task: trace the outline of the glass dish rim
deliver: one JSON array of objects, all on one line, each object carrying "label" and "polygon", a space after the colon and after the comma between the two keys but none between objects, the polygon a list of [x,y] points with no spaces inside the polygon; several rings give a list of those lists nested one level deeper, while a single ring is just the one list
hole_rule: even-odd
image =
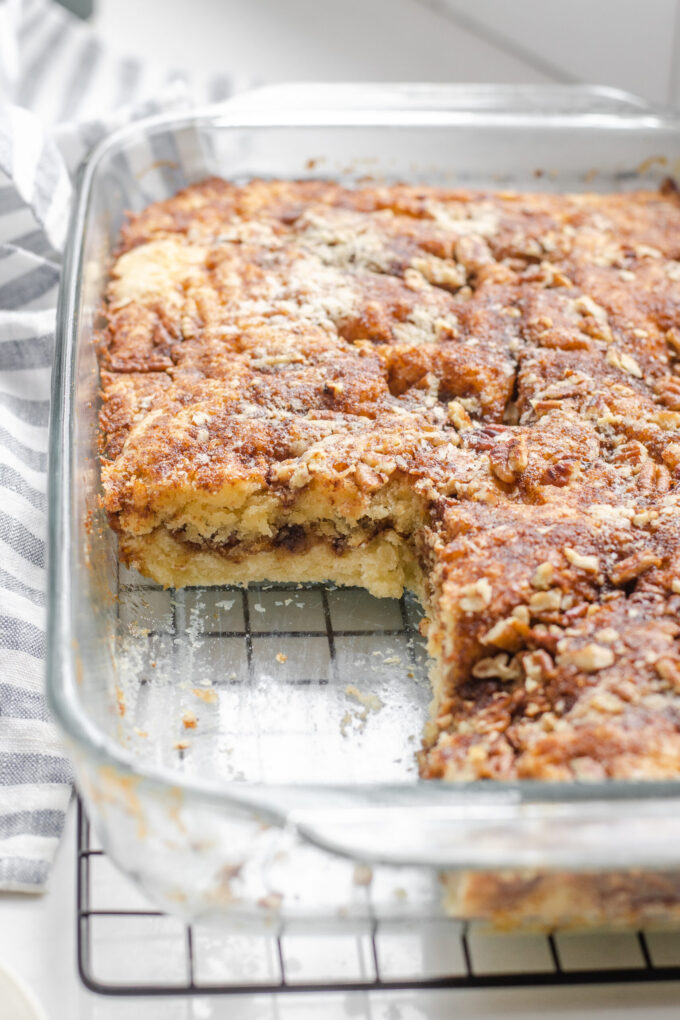
[{"label": "glass dish rim", "polygon": [[[451,126],[474,122],[507,126],[516,123],[624,128],[667,128],[680,132],[680,114],[617,89],[575,85],[522,86],[365,83],[343,84],[309,83],[266,87],[217,104],[159,114],[122,126],[100,141],[78,171],[59,292],[51,401],[48,476],[48,611],[46,673],[50,710],[69,741],[96,763],[149,784],[236,811],[254,812],[277,825],[289,824],[294,813],[285,795],[313,800],[325,793],[360,799],[361,794],[385,795],[387,806],[457,809],[464,815],[473,808],[494,816],[501,805],[517,814],[550,805],[578,813],[580,804],[627,804],[653,816],[680,797],[680,782],[664,781],[608,780],[596,782],[477,781],[452,784],[437,779],[396,786],[379,782],[344,786],[293,784],[226,783],[188,775],[141,761],[101,730],[90,720],[79,701],[71,630],[70,497],[73,462],[75,359],[78,342],[84,232],[97,171],[104,158],[118,147],[158,131],[200,125],[217,129],[362,126]],[[373,811],[384,801],[376,800],[370,805]],[[358,811],[368,805],[362,799]]]}]

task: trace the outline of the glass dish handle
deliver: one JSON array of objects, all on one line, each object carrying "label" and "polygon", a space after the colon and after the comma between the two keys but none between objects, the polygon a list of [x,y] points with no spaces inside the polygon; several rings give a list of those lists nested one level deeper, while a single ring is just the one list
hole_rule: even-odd
[{"label": "glass dish handle", "polygon": [[653,869],[677,871],[680,834],[680,807],[676,799],[665,796],[605,800],[585,798],[568,801],[558,800],[558,790],[539,801],[527,802],[516,792],[477,791],[474,795],[450,791],[452,803],[398,804],[301,809],[288,815],[288,822],[305,840],[327,851],[369,863],[393,865],[425,864],[435,868],[483,870],[501,868],[541,868],[549,861],[551,870],[613,870],[644,866]]},{"label": "glass dish handle", "polygon": [[413,83],[346,83],[308,82],[266,86],[236,95],[220,106],[227,120],[232,114],[274,112],[280,113],[324,111],[327,116],[329,112],[356,111],[370,112],[395,110],[427,114],[445,113],[484,116],[515,114],[519,116],[586,116],[591,115],[615,117],[667,116],[675,112],[624,90],[606,86],[584,85],[524,85]]}]

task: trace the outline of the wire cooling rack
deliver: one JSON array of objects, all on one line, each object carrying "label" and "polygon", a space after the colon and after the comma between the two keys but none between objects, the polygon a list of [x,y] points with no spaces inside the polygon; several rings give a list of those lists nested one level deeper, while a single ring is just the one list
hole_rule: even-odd
[{"label": "wire cooling rack", "polygon": [[[117,612],[121,647],[119,662],[129,661],[131,668],[121,670],[120,684],[125,701],[125,719],[139,756],[151,753],[172,768],[181,760],[188,771],[222,769],[219,777],[263,783],[300,783],[314,760],[316,782],[341,785],[362,780],[369,774],[375,782],[400,782],[416,774],[415,748],[426,720],[431,697],[424,640],[417,629],[422,613],[414,598],[378,599],[361,590],[314,584],[255,583],[246,588],[207,588],[163,589],[119,565]],[[171,740],[170,728],[188,711],[201,708],[203,722],[188,735],[180,730]],[[197,702],[190,691],[208,686],[214,698],[212,710]],[[362,701],[364,693],[380,695],[380,700]],[[228,761],[222,751],[225,740],[229,746]]]},{"label": "wire cooling rack", "polygon": [[[98,993],[123,996],[186,995],[454,988],[671,980],[680,980],[680,932],[500,934],[442,917],[414,920],[328,918],[323,924],[287,922],[216,929],[184,923],[158,911],[106,856],[79,805],[77,864],[77,945],[79,972],[85,985]],[[390,600],[313,585],[261,585],[242,590],[187,589],[173,593],[156,587],[125,568],[119,568],[119,627],[136,626],[141,654],[134,660],[138,685],[127,690],[128,714],[150,738],[180,712],[184,676],[211,684],[225,710],[258,753],[237,763],[247,779],[272,780],[271,771],[317,754],[316,740],[321,733],[326,768],[362,769],[376,746],[402,746],[419,717],[387,708],[364,719],[348,746],[338,726],[338,713],[346,710],[345,680],[349,676],[388,686],[390,706],[405,692],[410,709],[418,698],[425,719],[430,686],[412,679],[427,676],[426,656],[417,629],[419,609],[410,599]],[[191,755],[217,761],[209,726],[193,731]],[[257,684],[264,684],[267,698],[257,704],[258,726],[252,733],[239,713],[241,704],[257,694]],[[156,661],[163,661],[168,686],[159,687]],[[285,727],[276,705],[285,689]],[[295,713],[304,712],[304,726],[292,727]],[[156,740],[155,747],[172,747],[172,739]],[[411,754],[393,768],[407,769]]]},{"label": "wire cooling rack", "polygon": [[84,811],[79,804],[77,848],[77,953],[80,976],[86,987],[101,994],[121,996],[183,996],[330,991],[471,988],[680,980],[680,932],[514,934],[491,933],[479,926],[449,920],[340,922],[314,927],[284,924],[276,928],[236,928],[221,930],[185,924],[154,909],[131,882],[116,869],[97,842]]}]

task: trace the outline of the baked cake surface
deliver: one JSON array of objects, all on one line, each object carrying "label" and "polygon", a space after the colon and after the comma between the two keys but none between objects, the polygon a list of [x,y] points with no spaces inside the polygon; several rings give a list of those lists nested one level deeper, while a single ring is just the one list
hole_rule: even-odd
[{"label": "baked cake surface", "polygon": [[422,775],[449,779],[663,777],[680,773],[680,527],[677,510],[680,472],[680,203],[674,189],[616,195],[555,195],[456,191],[414,186],[344,188],[332,182],[253,181],[242,187],[212,178],[146,210],[127,223],[108,286],[101,351],[103,499],[125,560],[165,585],[322,580],[364,586],[377,595],[398,596],[405,586],[417,591],[425,607],[436,704],[421,758]]}]

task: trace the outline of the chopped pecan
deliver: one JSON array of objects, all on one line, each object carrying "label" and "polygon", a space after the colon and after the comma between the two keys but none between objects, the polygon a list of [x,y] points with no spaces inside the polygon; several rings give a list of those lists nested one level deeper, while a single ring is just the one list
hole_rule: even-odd
[{"label": "chopped pecan", "polygon": [[618,631],[610,627],[604,627],[595,632],[595,637],[602,643],[607,644],[611,644],[618,640],[620,636]]},{"label": "chopped pecan", "polygon": [[615,348],[609,348],[607,352],[606,360],[614,367],[636,378],[643,378],[643,373],[637,361],[630,355]]},{"label": "chopped pecan", "polygon": [[611,343],[613,336],[606,310],[587,295],[581,295],[574,303],[576,310],[583,316],[584,320],[582,327],[585,332],[596,339],[601,339]]},{"label": "chopped pecan", "polygon": [[597,574],[599,571],[599,561],[597,556],[582,554],[570,547],[564,546],[564,554],[570,564],[576,568],[589,573]]},{"label": "chopped pecan", "polygon": [[464,586],[461,590],[461,597],[459,603],[461,609],[465,612],[475,613],[483,610],[490,603],[492,595],[492,590],[487,578],[482,578],[472,583]]},{"label": "chopped pecan", "polygon": [[541,590],[546,590],[551,587],[554,574],[554,570],[553,566],[548,560],[538,565],[531,580],[532,587]]},{"label": "chopped pecan", "polygon": [[597,691],[590,700],[590,707],[604,714],[611,715],[621,714],[624,710],[624,703],[617,695],[610,691]]},{"label": "chopped pecan", "polygon": [[662,454],[662,458],[667,467],[672,471],[676,470],[680,464],[680,443],[670,443],[665,449]]},{"label": "chopped pecan", "polygon": [[648,458],[648,453],[646,448],[643,444],[636,440],[632,440],[624,443],[616,449],[612,455],[611,459],[613,463],[621,464],[625,464],[631,467],[634,471],[639,470]]},{"label": "chopped pecan", "polygon": [[411,265],[417,271],[431,284],[448,290],[456,291],[466,283],[466,272],[464,266],[429,254],[418,256],[412,260]]},{"label": "chopped pecan", "polygon": [[522,664],[527,680],[527,689],[529,681],[536,683],[549,679],[554,675],[554,663],[548,652],[543,649],[537,649],[522,656]]},{"label": "chopped pecan", "polygon": [[657,464],[650,460],[646,460],[637,476],[637,483],[638,487],[644,495],[657,495],[667,493],[670,487],[671,479],[667,466]]},{"label": "chopped pecan", "polygon": [[495,261],[487,242],[478,234],[467,234],[459,238],[455,246],[455,254],[457,261],[471,273],[476,273],[485,266],[491,265]]},{"label": "chopped pecan", "polygon": [[558,656],[558,665],[571,665],[584,672],[595,672],[612,665],[615,660],[614,652],[610,648],[594,643],[589,643],[579,648],[564,652]]},{"label": "chopped pecan", "polygon": [[662,404],[672,410],[676,411],[680,411],[680,379],[673,376],[666,376],[655,381],[654,386],[654,391]]},{"label": "chopped pecan", "polygon": [[[468,441],[471,448],[481,451],[489,451],[493,449],[497,442],[499,435],[509,435],[508,427],[503,424],[490,423],[487,423],[474,429],[474,433],[469,437]],[[463,404],[462,400],[458,400],[457,403]]]},{"label": "chopped pecan", "polygon": [[680,662],[674,658],[663,656],[658,659],[654,664],[657,674],[664,680],[675,690],[680,691]]},{"label": "chopped pecan", "polygon": [[520,477],[528,465],[528,456],[526,442],[523,436],[513,437],[509,442],[497,443],[490,452],[490,466],[494,473],[499,479],[507,484],[514,484]]},{"label": "chopped pecan", "polygon": [[608,572],[608,576],[613,584],[619,586],[627,583],[640,575],[652,567],[659,566],[662,561],[655,553],[641,551],[634,554],[620,561],[612,568]]},{"label": "chopped pecan", "polygon": [[507,654],[503,653],[493,657],[488,657],[480,660],[472,667],[472,673],[476,678],[483,679],[491,678],[495,677],[503,681],[519,679],[521,675],[521,668],[515,657],[511,659]]},{"label": "chopped pecan", "polygon": [[458,431],[462,431],[472,427],[472,420],[467,411],[458,400],[450,400],[447,406],[447,417]]},{"label": "chopped pecan", "polygon": [[562,598],[562,591],[558,588],[553,588],[546,591],[540,591],[530,596],[529,606],[532,613],[549,612],[553,612],[560,609]]},{"label": "chopped pecan", "polygon": [[541,478],[542,484],[551,485],[558,487],[562,487],[567,485],[578,471],[580,466],[576,459],[566,458],[549,465],[543,472]]},{"label": "chopped pecan", "polygon": [[680,330],[674,327],[672,327],[665,332],[666,339],[673,352],[680,355]]},{"label": "chopped pecan", "polygon": [[520,619],[514,615],[500,620],[481,637],[481,644],[491,644],[510,652],[516,652],[521,648],[529,631],[528,622]]},{"label": "chopped pecan", "polygon": [[378,489],[382,483],[381,477],[370,467],[364,463],[360,462],[355,466],[355,476],[358,486],[365,491],[372,492]]}]

